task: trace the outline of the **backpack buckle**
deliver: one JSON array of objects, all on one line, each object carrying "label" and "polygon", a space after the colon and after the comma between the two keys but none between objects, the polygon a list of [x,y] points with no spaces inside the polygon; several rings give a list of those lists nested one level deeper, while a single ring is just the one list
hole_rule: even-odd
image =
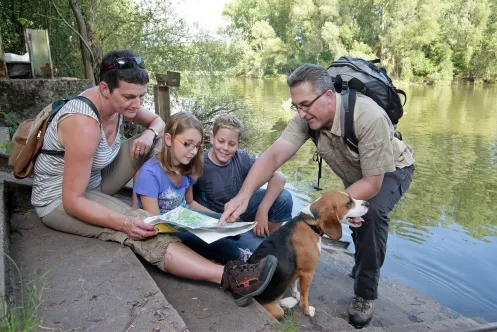
[{"label": "backpack buckle", "polygon": [[343,84],[341,84],[342,86],[342,92],[347,91],[348,89],[348,83],[349,82],[345,81],[340,82]]}]

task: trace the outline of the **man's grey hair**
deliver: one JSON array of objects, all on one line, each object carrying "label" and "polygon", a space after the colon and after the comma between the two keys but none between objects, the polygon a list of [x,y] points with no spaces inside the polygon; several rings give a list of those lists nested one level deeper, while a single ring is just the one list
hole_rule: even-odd
[{"label": "man's grey hair", "polygon": [[332,90],[334,94],[336,92],[330,75],[325,68],[319,65],[306,63],[302,65],[296,69],[289,75],[287,79],[287,83],[290,88],[294,87],[302,83],[309,82],[312,86],[313,91],[318,94],[325,92],[323,91]]}]

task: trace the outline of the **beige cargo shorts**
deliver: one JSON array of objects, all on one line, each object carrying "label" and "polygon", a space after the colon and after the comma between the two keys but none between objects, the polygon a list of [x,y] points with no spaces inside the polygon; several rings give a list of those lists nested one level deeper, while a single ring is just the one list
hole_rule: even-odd
[{"label": "beige cargo shorts", "polygon": [[[168,245],[175,242],[182,242],[179,238],[162,233],[157,236],[138,241],[132,240],[126,233],[119,231],[90,224],[80,220],[70,215],[64,210],[63,203],[60,203],[54,210],[47,215],[41,218],[42,222],[48,227],[58,231],[108,241],[118,242],[129,247],[137,254],[141,256],[150,263],[165,271],[164,264],[165,253]],[[131,179],[142,164],[153,155],[160,150],[160,141],[151,151],[149,155],[139,160],[132,160],[129,155],[129,148],[134,137],[122,143],[122,146],[118,155],[113,162],[102,171],[102,182],[99,190],[90,190],[85,193],[86,198],[123,215],[136,217],[144,219],[152,215],[146,211],[140,209],[135,210],[122,201],[112,196],[126,184]]]}]

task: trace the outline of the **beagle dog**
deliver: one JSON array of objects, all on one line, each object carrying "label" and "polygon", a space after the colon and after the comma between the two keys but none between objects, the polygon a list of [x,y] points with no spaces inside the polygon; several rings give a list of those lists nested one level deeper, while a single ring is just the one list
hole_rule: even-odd
[{"label": "beagle dog", "polygon": [[[323,194],[321,198],[302,210],[298,215],[269,236],[256,250],[249,259],[247,263],[256,263],[269,254],[274,255],[278,260],[277,268],[269,284],[264,292],[254,298],[278,320],[285,314],[280,305],[287,307],[293,307],[300,299],[300,305],[308,316],[314,316],[315,311],[314,307],[309,306],[308,295],[314,272],[320,256],[321,248],[321,237],[324,233],[336,241],[342,237],[342,228],[341,223],[347,224],[353,227],[360,227],[364,221],[361,217],[368,212],[368,202],[366,201],[352,199],[347,193],[338,191],[328,191]],[[281,300],[287,288],[293,284],[292,297]],[[297,292],[297,279],[300,279],[300,293]]]}]

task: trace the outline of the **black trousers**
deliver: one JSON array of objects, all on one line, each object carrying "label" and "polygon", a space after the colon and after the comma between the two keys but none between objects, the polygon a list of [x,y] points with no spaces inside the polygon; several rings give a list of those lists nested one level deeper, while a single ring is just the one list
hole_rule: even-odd
[{"label": "black trousers", "polygon": [[378,286],[380,271],[385,259],[388,234],[389,220],[390,222],[389,214],[409,187],[412,181],[414,170],[414,165],[388,173],[385,174],[382,186],[380,191],[376,196],[369,200],[369,209],[367,214],[363,218],[365,221],[360,228],[350,228],[352,232],[352,238],[356,249],[355,256],[355,265],[352,273],[355,274],[354,293],[368,300],[375,300],[378,296]]}]

